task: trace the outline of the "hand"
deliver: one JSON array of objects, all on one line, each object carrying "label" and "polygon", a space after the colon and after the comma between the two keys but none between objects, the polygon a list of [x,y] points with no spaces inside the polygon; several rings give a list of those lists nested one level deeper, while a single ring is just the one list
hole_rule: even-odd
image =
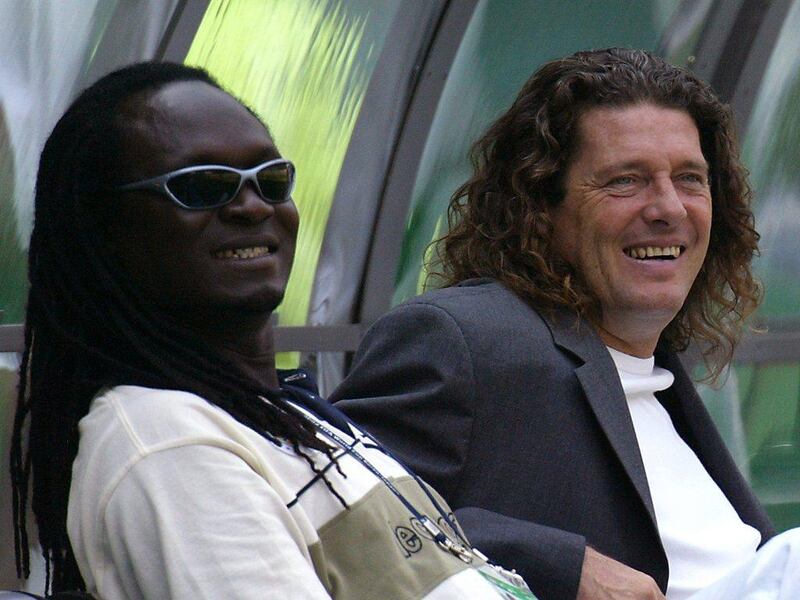
[{"label": "hand", "polygon": [[664,596],[655,582],[650,576],[602,554],[587,546],[576,600],[666,600]]}]

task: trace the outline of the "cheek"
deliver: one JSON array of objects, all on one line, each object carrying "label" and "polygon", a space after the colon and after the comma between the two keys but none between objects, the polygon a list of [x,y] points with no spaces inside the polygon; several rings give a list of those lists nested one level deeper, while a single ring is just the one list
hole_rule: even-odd
[{"label": "cheek", "polygon": [[711,203],[703,210],[701,215],[699,219],[699,223],[698,228],[700,231],[700,236],[708,240],[711,231],[713,215],[712,212]]},{"label": "cheek", "polygon": [[[131,283],[146,291],[166,287],[174,281],[180,280],[183,274],[196,271],[196,266],[192,262],[202,251],[197,246],[199,232],[203,227],[203,222],[187,223],[182,221],[183,215],[165,214],[160,210],[155,210],[148,206],[142,206],[137,211],[122,211],[107,230],[108,244],[111,254]],[[198,220],[205,215],[189,213],[188,217]]]},{"label": "cheek", "polygon": [[296,239],[298,232],[300,219],[298,210],[294,202],[290,200],[276,208],[276,214],[277,218],[292,240]]},{"label": "cheek", "polygon": [[578,235],[576,218],[574,211],[570,211],[568,206],[564,202],[551,212],[552,230],[552,249],[561,259],[573,265],[578,251]]},{"label": "cheek", "polygon": [[569,221],[562,227],[560,243],[562,250],[562,257],[574,266],[582,270],[595,270],[597,260],[601,255],[603,248],[603,243],[606,238],[598,223],[591,220],[592,216],[576,211],[569,216]]},{"label": "cheek", "polygon": [[712,220],[712,211],[710,202],[707,204],[698,203],[687,206],[690,226],[693,230],[696,237],[696,246],[699,251],[698,254],[705,256],[708,250],[711,236]]}]

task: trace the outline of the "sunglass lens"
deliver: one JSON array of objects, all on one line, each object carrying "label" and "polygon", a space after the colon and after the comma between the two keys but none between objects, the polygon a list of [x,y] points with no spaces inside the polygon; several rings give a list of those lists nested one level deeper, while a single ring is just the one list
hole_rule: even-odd
[{"label": "sunglass lens", "polygon": [[238,174],[230,171],[214,169],[195,171],[175,176],[169,180],[167,185],[171,193],[186,206],[192,208],[208,208],[223,205],[231,200],[239,185],[240,178]]},{"label": "sunglass lens", "polygon": [[280,203],[289,199],[292,189],[294,177],[294,173],[292,165],[287,163],[277,164],[266,167],[257,173],[257,180],[263,196],[268,201],[274,203]]}]

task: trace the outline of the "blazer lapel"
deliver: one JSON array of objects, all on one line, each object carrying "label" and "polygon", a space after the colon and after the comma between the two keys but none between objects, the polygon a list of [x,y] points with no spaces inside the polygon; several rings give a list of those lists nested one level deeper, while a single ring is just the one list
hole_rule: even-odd
[{"label": "blazer lapel", "polygon": [[578,357],[584,363],[574,370],[600,426],[647,510],[652,524],[657,529],[654,509],[643,463],[629,411],[615,365],[603,342],[588,323],[582,320],[576,325],[575,316],[565,312],[544,318],[551,330],[555,344]]}]

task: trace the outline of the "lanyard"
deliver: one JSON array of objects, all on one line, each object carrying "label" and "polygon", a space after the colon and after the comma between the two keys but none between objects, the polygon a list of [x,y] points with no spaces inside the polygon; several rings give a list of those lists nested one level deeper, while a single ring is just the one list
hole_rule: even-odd
[{"label": "lanyard", "polygon": [[[319,420],[315,418],[310,418],[314,425],[326,436],[337,444],[374,475],[386,486],[431,535],[440,547],[467,563],[471,563],[475,557],[483,561],[488,560],[483,554],[461,542],[452,540],[432,521],[426,516],[420,513],[403,494],[399,491],[395,485],[355,448],[356,444],[364,444],[360,437],[354,435],[354,442],[351,444]],[[377,449],[394,460],[411,476],[424,492],[440,515],[451,528],[456,536],[464,541],[455,525],[418,476],[407,468],[403,463],[399,461],[371,435],[355,427],[348,420],[349,426],[372,442]]]},{"label": "lanyard", "polygon": [[[319,431],[338,445],[345,453],[349,454],[383,483],[404,506],[422,525],[434,539],[438,546],[469,565],[476,558],[483,562],[477,569],[480,574],[501,592],[502,598],[515,598],[531,600],[537,600],[523,579],[514,571],[509,571],[490,562],[486,556],[476,549],[472,548],[423,481],[388,449],[383,446],[372,434],[359,428],[342,412],[320,398],[310,390],[292,385],[283,389],[295,397],[295,401],[304,409],[303,414]],[[457,540],[452,540],[434,523],[426,516],[420,513],[386,476],[354,447],[361,443],[365,448],[373,447],[395,461],[417,484],[423,491],[435,509],[452,530]],[[339,428],[344,424],[352,430],[354,442],[350,443],[327,425],[323,418],[317,416],[315,407],[334,420]],[[364,440],[371,442],[371,446],[367,445]]]},{"label": "lanyard", "polygon": [[[297,403],[313,416],[309,419],[317,428],[344,449],[384,483],[412,514],[416,518],[420,518],[417,512],[389,480],[385,477],[359,453],[354,448],[360,442],[366,447],[370,447],[364,442],[365,438],[376,449],[396,462],[415,481],[439,514],[442,520],[447,524],[464,547],[469,547],[469,543],[460,533],[458,528],[430,491],[429,487],[415,473],[387,448],[380,443],[371,433],[363,430],[339,409],[321,398],[311,388],[295,382],[308,376],[302,372],[297,372],[282,380],[282,390],[290,396]],[[328,427],[330,423],[343,432],[349,428],[360,435],[354,437],[355,443],[351,445]],[[476,550],[476,555],[486,561],[484,556]]]}]

